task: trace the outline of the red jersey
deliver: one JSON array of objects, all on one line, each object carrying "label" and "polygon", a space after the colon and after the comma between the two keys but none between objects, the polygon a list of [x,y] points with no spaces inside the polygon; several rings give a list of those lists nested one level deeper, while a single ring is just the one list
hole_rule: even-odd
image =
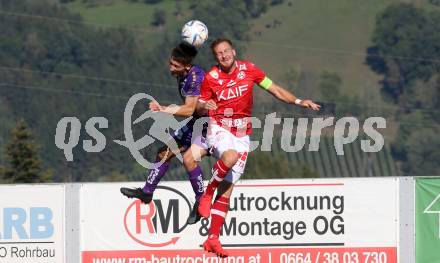
[{"label": "red jersey", "polygon": [[215,101],[218,108],[214,111],[209,111],[209,116],[216,121],[217,124],[230,130],[232,134],[242,136],[251,134],[252,130],[250,120],[253,104],[253,88],[254,84],[259,84],[264,80],[266,76],[264,72],[256,66],[249,62],[236,60],[236,67],[233,72],[229,73],[223,72],[218,66],[214,66],[211,70],[207,72],[201,86],[201,95],[198,99],[202,102],[206,102],[211,99]]}]

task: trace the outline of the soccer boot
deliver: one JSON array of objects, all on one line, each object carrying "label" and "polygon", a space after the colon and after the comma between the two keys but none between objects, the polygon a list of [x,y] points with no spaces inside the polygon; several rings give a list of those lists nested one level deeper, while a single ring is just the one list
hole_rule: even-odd
[{"label": "soccer boot", "polygon": [[210,216],[210,212],[212,203],[212,196],[209,196],[205,194],[204,194],[200,197],[199,201],[198,212],[201,217],[207,218]]},{"label": "soccer boot", "polygon": [[224,258],[229,256],[229,253],[225,250],[223,249],[221,244],[217,236],[211,235],[203,244],[203,249],[208,252],[214,253],[215,254],[219,257]]},{"label": "soccer boot", "polygon": [[197,223],[201,218],[201,217],[198,212],[199,202],[200,201],[196,201],[191,211],[187,220],[187,224],[189,224],[189,225]]},{"label": "soccer boot", "polygon": [[142,201],[143,203],[148,204],[152,201],[153,194],[145,193],[143,192],[142,188],[130,188],[122,187],[121,189],[120,187],[120,192],[125,196],[129,198],[136,198]]}]

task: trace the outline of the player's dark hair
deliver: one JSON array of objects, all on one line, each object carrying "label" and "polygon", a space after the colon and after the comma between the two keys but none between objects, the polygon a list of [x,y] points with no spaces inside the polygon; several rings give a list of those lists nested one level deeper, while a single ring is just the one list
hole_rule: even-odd
[{"label": "player's dark hair", "polygon": [[233,46],[232,41],[230,39],[224,38],[219,38],[215,40],[211,43],[210,47],[212,52],[213,52],[215,55],[214,50],[219,44],[224,42],[228,43],[232,48]]},{"label": "player's dark hair", "polygon": [[182,64],[187,65],[191,64],[194,58],[196,57],[197,53],[197,49],[193,46],[184,42],[182,42],[176,47],[172,50],[171,57],[174,60]]}]

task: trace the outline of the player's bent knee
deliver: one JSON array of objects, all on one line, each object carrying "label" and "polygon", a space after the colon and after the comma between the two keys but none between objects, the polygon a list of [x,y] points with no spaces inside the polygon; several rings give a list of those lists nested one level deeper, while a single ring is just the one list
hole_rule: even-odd
[{"label": "player's bent knee", "polygon": [[158,151],[157,155],[157,159],[160,160],[165,160],[163,159],[167,160],[168,159],[170,154],[171,154],[171,151],[167,148],[163,149],[162,149]]},{"label": "player's bent knee", "polygon": [[183,159],[183,163],[186,169],[189,171],[194,170],[192,169],[196,168],[197,164],[193,155],[190,151],[188,151],[184,154]]},{"label": "player's bent knee", "polygon": [[221,158],[222,160],[228,167],[232,167],[238,160],[238,153],[234,150],[230,150],[225,152],[224,152]]}]

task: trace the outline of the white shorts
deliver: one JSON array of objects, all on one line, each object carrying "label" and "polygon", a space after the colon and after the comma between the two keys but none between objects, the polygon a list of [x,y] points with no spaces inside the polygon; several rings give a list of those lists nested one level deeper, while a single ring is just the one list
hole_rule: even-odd
[{"label": "white shorts", "polygon": [[210,122],[208,129],[207,136],[207,144],[210,149],[213,156],[219,159],[224,152],[228,150],[235,150],[239,154],[239,158],[236,164],[232,168],[229,172],[225,179],[227,181],[235,184],[239,180],[241,176],[244,172],[249,150],[250,150],[250,140],[248,135],[241,137],[237,137],[227,130],[223,128],[214,122]]}]

